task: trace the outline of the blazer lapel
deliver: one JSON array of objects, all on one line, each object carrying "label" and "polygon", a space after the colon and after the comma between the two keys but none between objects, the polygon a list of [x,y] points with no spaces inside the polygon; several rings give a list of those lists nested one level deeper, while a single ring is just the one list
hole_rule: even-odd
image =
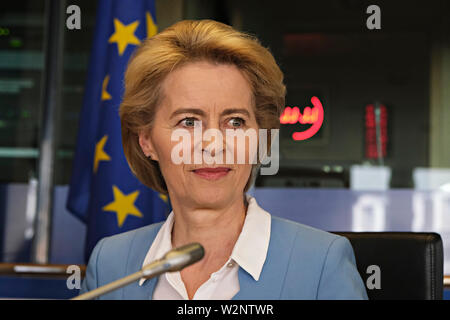
[{"label": "blazer lapel", "polygon": [[[133,240],[130,247],[130,252],[127,263],[126,271],[125,275],[133,273],[141,269],[146,255],[163,223],[157,224],[146,232],[138,233]],[[139,280],[123,288],[123,297],[127,299],[136,300],[147,300],[152,299],[153,294],[157,281],[158,277],[144,281],[143,285],[139,287]]]},{"label": "blazer lapel", "polygon": [[274,300],[279,299],[280,295],[281,295],[282,283],[283,278],[273,277],[260,277],[257,282],[249,273],[247,273],[244,269],[240,267],[238,273],[240,290],[231,300]]},{"label": "blazer lapel", "polygon": [[243,268],[239,267],[238,275],[239,279],[240,290],[233,298],[233,300],[275,300],[280,299],[284,285],[285,277],[289,268],[290,255],[296,236],[296,232],[284,232],[280,228],[278,221],[272,218],[270,242],[266,259],[258,281],[257,281],[247,272]]},{"label": "blazer lapel", "polygon": [[252,276],[243,269],[244,268],[239,267],[238,274],[240,290],[239,291],[232,299],[233,300],[249,300],[256,299],[254,295],[261,287],[264,287],[264,284],[259,281],[254,280]]},{"label": "blazer lapel", "polygon": [[145,282],[142,287],[143,291],[142,293],[144,296],[143,300],[144,299],[148,300],[152,300],[154,291],[157,283],[158,277],[156,277],[151,279],[150,279]]}]

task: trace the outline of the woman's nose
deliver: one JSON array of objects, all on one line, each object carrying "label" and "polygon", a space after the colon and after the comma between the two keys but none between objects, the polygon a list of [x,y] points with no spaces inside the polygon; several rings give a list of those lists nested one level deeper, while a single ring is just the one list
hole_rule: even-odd
[{"label": "woman's nose", "polygon": [[203,130],[202,134],[201,141],[199,141],[197,150],[201,150],[201,154],[210,157],[214,157],[215,161],[219,161],[220,164],[224,162],[222,158],[222,162],[220,162],[220,159],[216,159],[224,152],[225,145],[225,139],[224,132],[220,131],[220,126],[217,124],[209,124],[204,126],[203,125]]},{"label": "woman's nose", "polygon": [[202,152],[214,157],[220,153],[221,152],[223,152],[224,144],[223,138],[223,134],[221,131],[217,130],[214,135],[207,135],[202,143]]}]

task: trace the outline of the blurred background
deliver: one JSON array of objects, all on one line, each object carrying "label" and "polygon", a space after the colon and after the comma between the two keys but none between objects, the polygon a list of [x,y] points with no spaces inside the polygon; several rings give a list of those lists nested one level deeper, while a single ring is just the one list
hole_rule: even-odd
[{"label": "blurred background", "polygon": [[[302,114],[315,96],[323,105],[324,119],[318,132],[307,140],[295,140],[293,133],[306,131],[317,119],[313,118],[306,124],[282,122],[280,133],[280,167],[277,175],[259,176],[250,193],[255,196],[262,207],[273,214],[329,231],[432,231],[440,234],[444,242],[444,258],[450,257],[450,3],[444,0],[404,1],[324,0],[320,1],[214,0],[155,0],[156,23],[160,31],[182,19],[214,19],[255,35],[271,50],[285,75],[287,89],[286,112],[297,107]],[[97,1],[17,0],[0,3],[0,263],[85,264],[86,225],[70,213],[66,207],[96,20]],[[42,286],[21,278],[22,288],[7,291],[0,289],[0,296],[34,297],[32,290],[43,291]],[[81,8],[81,30],[69,30],[64,26],[67,16],[65,8],[73,3]],[[381,7],[381,29],[368,30],[366,8],[373,3]],[[39,296],[53,297],[58,288],[56,283],[53,288]],[[444,263],[444,273],[450,276],[450,258]],[[74,293],[61,291],[60,297],[69,297]],[[0,282],[11,280],[5,276]]]}]

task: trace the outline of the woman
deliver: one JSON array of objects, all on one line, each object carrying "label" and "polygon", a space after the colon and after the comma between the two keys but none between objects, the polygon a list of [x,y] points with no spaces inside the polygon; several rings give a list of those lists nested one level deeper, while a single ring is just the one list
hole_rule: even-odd
[{"label": "woman", "polygon": [[[102,239],[94,249],[90,259],[81,292],[85,292],[137,271],[145,264],[164,255],[171,248],[194,242],[202,243],[206,253],[202,260],[178,272],[164,274],[157,279],[140,281],[101,297],[108,299],[367,299],[366,291],[356,268],[352,247],[347,239],[273,216],[258,206],[254,198],[246,194],[254,179],[261,163],[250,163],[251,152],[244,163],[233,161],[222,164],[211,164],[174,161],[174,151],[178,141],[173,139],[174,131],[183,132],[193,137],[195,129],[214,129],[220,132],[241,129],[246,130],[279,129],[279,117],[285,101],[285,89],[283,75],[270,52],[253,37],[239,32],[228,26],[211,20],[181,21],[144,42],[130,61],[125,76],[125,93],[120,109],[124,150],[132,172],[147,186],[170,197],[173,210],[165,222]],[[184,144],[183,155],[199,153],[214,157],[234,151],[240,152],[243,148],[216,138],[211,142],[191,140]]]}]

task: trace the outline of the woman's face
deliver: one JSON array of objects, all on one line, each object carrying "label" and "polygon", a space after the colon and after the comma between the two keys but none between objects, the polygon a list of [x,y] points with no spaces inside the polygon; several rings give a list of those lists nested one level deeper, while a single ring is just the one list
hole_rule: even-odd
[{"label": "woman's face", "polygon": [[[236,66],[225,64],[214,64],[207,62],[195,62],[186,65],[170,73],[162,84],[163,99],[156,112],[152,128],[149,133],[142,132],[139,136],[139,142],[145,154],[158,162],[168,188],[170,199],[191,206],[206,208],[213,208],[226,206],[238,199],[242,199],[242,195],[252,169],[247,150],[249,146],[246,142],[243,146],[226,139],[226,130],[253,129],[258,133],[258,127],[252,105],[252,93],[249,83]],[[178,129],[185,129],[191,139],[184,140],[183,150],[191,153],[191,162],[177,164],[173,157],[173,150],[181,145],[179,140],[172,141],[172,134]],[[207,129],[218,129],[223,135],[222,144],[214,138],[208,141],[194,140],[194,130],[199,131],[200,128],[204,134]],[[194,153],[203,154],[201,150],[213,157],[222,157],[222,164],[213,163],[208,165],[201,156],[201,164],[194,163]],[[245,151],[245,163],[237,162],[237,153]],[[234,152],[234,159],[227,161],[226,152]],[[185,156],[182,151],[175,153]]]}]

